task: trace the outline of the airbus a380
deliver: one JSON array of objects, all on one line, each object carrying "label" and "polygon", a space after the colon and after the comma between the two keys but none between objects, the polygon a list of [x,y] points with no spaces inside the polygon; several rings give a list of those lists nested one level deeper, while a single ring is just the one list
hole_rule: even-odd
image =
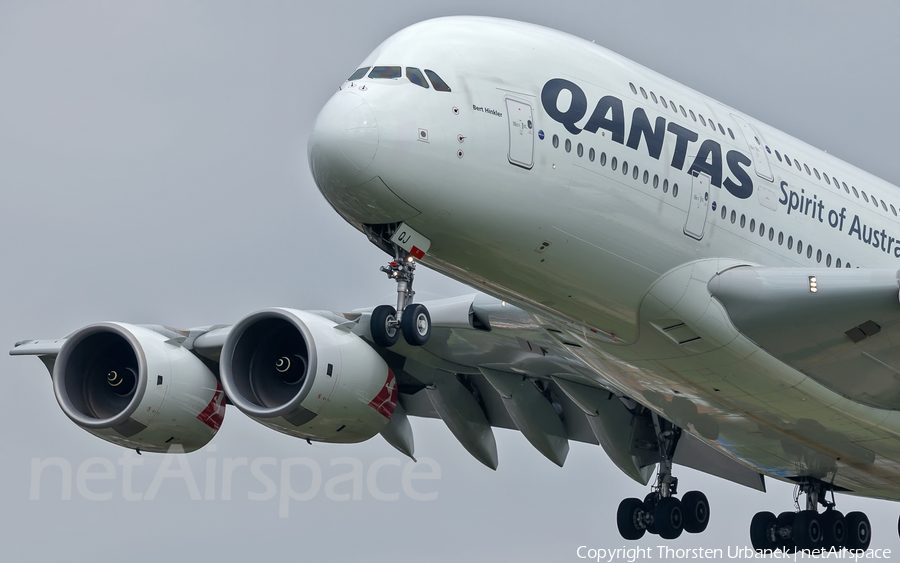
[{"label": "airbus a380", "polygon": [[[900,189],[798,140],[595,44],[548,28],[500,19],[453,17],[422,22],[394,34],[365,59],[321,110],[308,143],[309,164],[319,190],[339,214],[390,256],[383,270],[397,285],[397,305],[342,313],[275,308],[254,312],[233,325],[181,329],[113,322],[91,324],[61,339],[18,342],[11,355],[38,355],[51,372],[56,399],[72,421],[93,434],[127,448],[165,453],[174,443],[191,452],[204,446],[220,428],[227,402],[271,429],[311,441],[353,443],[380,434],[406,455],[415,455],[408,415],[441,418],[475,459],[494,469],[499,464],[492,426],[518,429],[541,454],[562,467],[570,440],[599,444],[620,469],[650,491],[619,503],[616,522],[623,538],[635,540],[650,532],[666,539],[704,531],[712,515],[705,494],[678,490],[677,465],[689,466],[762,491],[766,476],[798,485],[797,511],[753,515],[749,539],[757,550],[870,547],[870,520],[852,507],[852,495],[900,501],[900,262]],[[417,263],[437,270],[487,294],[417,304],[412,287]]]}]

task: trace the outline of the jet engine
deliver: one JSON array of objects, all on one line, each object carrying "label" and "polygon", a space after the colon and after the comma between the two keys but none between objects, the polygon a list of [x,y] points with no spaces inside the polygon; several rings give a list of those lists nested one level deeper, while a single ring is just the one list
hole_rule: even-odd
[{"label": "jet engine", "polygon": [[201,448],[211,440],[221,425],[225,412],[224,393],[215,376],[202,361],[180,345],[169,342],[166,336],[144,327],[129,324],[105,322],[87,326],[70,335],[59,351],[53,370],[54,393],[64,413],[79,426],[91,433],[115,444],[144,451],[165,452],[173,445],[181,445],[186,453]]},{"label": "jet engine", "polygon": [[224,343],[220,358],[220,375],[225,392],[237,408],[262,424],[286,434],[310,440],[339,443],[353,443],[367,440],[379,432],[392,417],[397,401],[396,379],[386,363],[365,341],[337,323],[309,312],[280,308],[273,308],[252,313],[233,326]]}]

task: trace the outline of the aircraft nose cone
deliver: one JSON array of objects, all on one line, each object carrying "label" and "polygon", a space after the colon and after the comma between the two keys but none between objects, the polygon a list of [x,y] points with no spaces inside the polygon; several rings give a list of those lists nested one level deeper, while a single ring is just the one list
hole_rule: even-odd
[{"label": "aircraft nose cone", "polygon": [[375,157],[379,141],[378,128],[374,113],[364,99],[358,94],[351,92],[340,92],[329,100],[319,113],[309,140],[308,149],[310,167],[317,184],[323,192],[359,185],[373,178],[374,174],[365,172]]}]

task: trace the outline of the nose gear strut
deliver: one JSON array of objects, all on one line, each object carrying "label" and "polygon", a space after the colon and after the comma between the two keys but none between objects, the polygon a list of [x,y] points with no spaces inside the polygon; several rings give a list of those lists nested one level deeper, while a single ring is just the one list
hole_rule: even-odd
[{"label": "nose gear strut", "polygon": [[374,343],[383,347],[390,347],[398,341],[401,333],[408,344],[414,346],[421,346],[428,342],[431,332],[431,318],[425,305],[413,303],[414,296],[413,283],[417,264],[412,256],[401,248],[394,246],[394,260],[379,269],[397,283],[397,306],[383,305],[376,307],[371,314],[370,329]]}]

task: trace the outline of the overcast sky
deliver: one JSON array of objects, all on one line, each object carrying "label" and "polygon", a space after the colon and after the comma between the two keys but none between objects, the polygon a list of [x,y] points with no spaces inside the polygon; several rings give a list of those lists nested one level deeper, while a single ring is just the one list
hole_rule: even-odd
[{"label": "overcast sky", "polygon": [[[24,338],[56,338],[93,321],[114,320],[185,327],[232,322],[267,305],[344,311],[389,299],[393,288],[378,270],[385,257],[331,210],[312,182],[305,157],[308,133],[319,108],[377,44],[408,24],[445,14],[483,14],[524,20],[584,36],[897,184],[900,179],[897,99],[900,8],[893,2],[610,2],[460,1],[306,2],[0,2],[0,350]],[[379,437],[358,446],[312,446],[265,429],[231,408],[210,449],[186,456],[201,496],[206,493],[207,467],[217,476],[212,500],[194,500],[184,478],[165,479],[153,500],[125,500],[121,450],[71,425],[54,400],[49,375],[37,359],[1,356],[0,542],[5,560],[43,559],[156,561],[163,557],[212,560],[473,561],[577,561],[577,546],[622,547],[615,525],[615,508],[624,496],[644,497],[647,490],[620,474],[598,447],[575,443],[562,470],[538,454],[519,433],[497,430],[500,469],[494,473],[467,455],[440,421],[413,420],[418,455],[440,468],[440,479],[413,481],[410,494],[402,486],[406,460]],[[679,468],[680,490],[703,489],[711,499],[712,521],[706,533],[667,543],[652,535],[633,545],[691,547],[747,546],[750,517],[759,510],[789,511],[792,487],[769,480],[766,495]],[[280,518],[280,467],[290,458],[305,458],[322,473],[322,489],[308,501],[292,501]],[[897,529],[898,504],[839,496],[841,511],[866,510],[873,522],[874,546],[900,551]],[[350,465],[330,466],[335,459],[353,457],[375,478],[375,490],[363,481],[361,500],[330,499],[325,482],[348,473]],[[260,467],[275,483],[276,497],[264,501],[266,486],[243,466],[234,470],[230,500],[222,500],[222,468],[227,457],[274,462]],[[72,500],[64,501],[59,467],[44,471],[39,500],[30,500],[32,460],[58,457],[72,467]],[[108,459],[116,478],[88,482],[87,494],[112,493],[109,501],[90,500],[78,489],[76,471],[92,458]],[[460,295],[468,288],[421,269],[416,286],[421,298]],[[148,495],[164,457],[147,454],[133,471],[133,492]],[[298,491],[309,489],[314,468],[296,466],[291,485]],[[397,501],[378,500],[379,492],[400,494]],[[415,495],[435,493],[435,501],[415,500]],[[350,482],[334,489],[351,493]],[[104,461],[89,468],[102,473]]]}]

